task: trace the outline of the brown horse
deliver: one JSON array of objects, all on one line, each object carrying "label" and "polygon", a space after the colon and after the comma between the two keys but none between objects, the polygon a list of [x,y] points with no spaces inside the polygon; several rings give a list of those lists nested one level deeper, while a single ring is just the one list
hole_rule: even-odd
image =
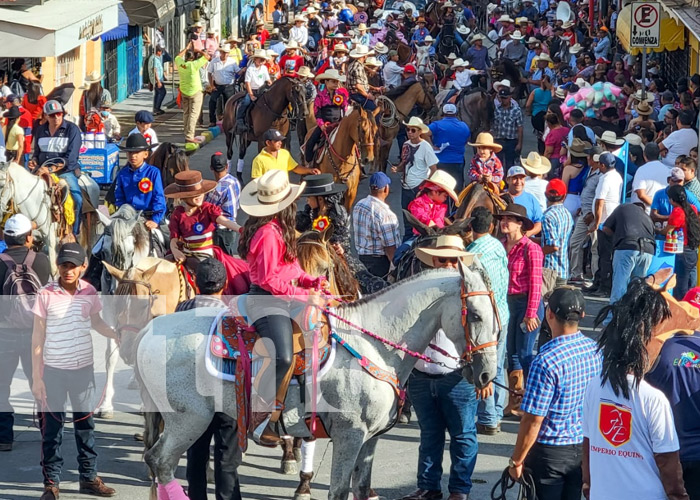
[{"label": "brown horse", "polygon": [[346,184],[348,188],[344,197],[344,205],[349,212],[355,200],[359,183],[361,166],[375,160],[374,140],[377,130],[374,120],[369,113],[357,105],[351,113],[341,120],[336,130],[330,133],[325,143],[321,157],[317,167],[324,173],[333,174],[335,182]]},{"label": "brown horse", "polygon": [[460,203],[459,207],[455,215],[455,220],[465,219],[470,217],[475,207],[485,207],[494,214],[496,214],[503,210],[507,204],[512,198],[507,193],[501,196],[491,187],[479,182],[472,182],[463,189],[458,198]]},{"label": "brown horse", "polygon": [[[295,78],[284,76],[272,84],[268,91],[259,96],[253,103],[247,114],[250,116],[249,125],[249,130],[239,136],[239,163],[244,159],[247,149],[251,142],[258,142],[259,150],[265,145],[259,140],[264,132],[275,126],[283,128],[279,131],[285,136],[289,130],[289,123],[287,119],[287,111],[290,104],[295,108],[297,116],[304,116],[305,86]],[[240,93],[231,97],[226,103],[222,123],[222,127],[226,136],[227,152],[227,159],[231,160],[233,156],[233,145],[235,136],[236,112],[243,94]]]},{"label": "brown horse", "polygon": [[[476,137],[480,132],[490,131],[493,120],[495,111],[495,106],[492,98],[486,90],[479,88],[467,92],[463,95],[457,98],[458,118],[469,126],[471,137]],[[443,91],[435,98],[438,104],[438,108],[441,108],[448,91]]]},{"label": "brown horse", "polygon": [[[380,99],[378,103],[383,112],[378,115],[379,122],[378,139],[375,143],[374,171],[385,171],[391,146],[398,134],[401,122],[405,121],[412,109],[417,104],[427,112],[433,112],[436,108],[436,102],[433,90],[433,74],[427,74],[407,88],[399,87],[391,90],[385,94],[384,99]],[[391,104],[385,101],[391,99]]]},{"label": "brown horse", "polygon": [[160,169],[164,187],[174,182],[175,178],[175,174],[182,171],[189,170],[189,162],[185,150],[173,143],[165,142],[159,145],[149,156],[146,162]]}]

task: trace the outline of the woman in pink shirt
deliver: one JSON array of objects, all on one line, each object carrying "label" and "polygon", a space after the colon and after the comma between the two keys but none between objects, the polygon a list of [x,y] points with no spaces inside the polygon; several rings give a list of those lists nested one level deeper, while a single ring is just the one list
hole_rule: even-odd
[{"label": "woman in pink shirt", "polygon": [[[495,216],[500,220],[500,229],[505,238],[502,240],[506,250],[508,261],[509,279],[507,300],[510,314],[507,333],[507,348],[510,389],[517,390],[523,389],[529,367],[537,351],[537,344],[541,324],[544,314],[544,308],[542,298],[542,270],[544,255],[541,247],[526,237],[525,233],[533,228],[534,224],[527,216],[526,207],[512,203],[507,206],[506,210]],[[511,400],[504,411],[504,415],[509,411],[517,415],[519,405]]]},{"label": "woman in pink shirt", "polygon": [[258,379],[264,382],[257,388],[264,407],[273,407],[272,416],[260,412],[258,404],[253,405],[256,440],[261,445],[272,446],[282,442],[271,426],[281,415],[293,357],[293,333],[291,320],[306,304],[324,307],[325,301],[319,289],[326,286],[325,277],[316,278],[304,272],[297,261],[295,224],[296,212],[296,200],[305,187],[305,183],[298,185],[290,184],[286,171],[272,170],[252,181],[241,191],[240,208],[250,216],[244,227],[238,250],[241,258],[248,260],[250,270],[251,288],[247,308],[249,317],[261,338],[273,341],[275,350],[275,384],[272,388],[272,374],[265,374]]}]

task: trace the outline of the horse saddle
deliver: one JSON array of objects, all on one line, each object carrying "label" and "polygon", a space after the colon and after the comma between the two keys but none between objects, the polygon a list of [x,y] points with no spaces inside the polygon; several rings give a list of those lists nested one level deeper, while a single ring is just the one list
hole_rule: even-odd
[{"label": "horse saddle", "polygon": [[60,223],[64,220],[68,226],[72,226],[75,220],[74,202],[69,190],[68,184],[63,180],[59,178],[56,174],[43,171],[37,174],[43,180],[46,185],[48,194],[51,202],[52,221]]},{"label": "horse saddle", "polygon": [[500,211],[505,210],[507,205],[500,195],[500,188],[496,183],[490,182],[473,182],[468,184],[459,195],[458,200],[459,206],[467,199],[474,188],[479,184],[483,186],[484,190],[487,194],[496,208]]},{"label": "horse saddle", "polygon": [[[313,159],[312,166],[317,166],[321,164],[324,155],[326,151],[326,145],[333,142],[337,133],[339,123],[333,123],[330,127],[330,132],[327,128],[325,133],[321,133],[321,135],[319,139],[316,143],[314,147],[314,154]],[[332,154],[330,151],[328,154]]]}]

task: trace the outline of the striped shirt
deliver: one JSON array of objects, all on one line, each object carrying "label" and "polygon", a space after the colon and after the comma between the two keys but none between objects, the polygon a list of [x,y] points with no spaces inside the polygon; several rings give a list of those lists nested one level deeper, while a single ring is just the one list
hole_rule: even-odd
[{"label": "striped shirt", "polygon": [[558,251],[544,255],[544,267],[556,271],[560,278],[569,280],[569,260],[568,256],[570,239],[573,229],[574,222],[571,213],[562,203],[551,206],[545,211],[542,222],[542,246],[553,246],[558,247]]},{"label": "striped shirt", "polygon": [[583,443],[582,417],[583,400],[588,384],[593,377],[601,373],[601,358],[597,353],[597,343],[580,332],[572,334],[556,337],[543,345],[539,353],[534,359],[531,365],[521,406],[521,410],[536,416],[545,417],[536,442],[543,444],[563,446]]},{"label": "striped shirt", "polygon": [[77,291],[72,295],[65,290],[57,281],[52,281],[39,290],[33,310],[34,315],[46,320],[45,339],[43,357],[45,365],[57,369],[74,370],[93,365],[93,350],[91,334],[91,316],[100,312],[102,308],[101,302],[94,287],[85,281],[79,280]]},{"label": "striped shirt", "polygon": [[384,255],[384,248],[393,246],[398,247],[401,242],[398,219],[386,203],[371,195],[358,202],[353,209],[353,228],[355,244],[358,255],[377,256]]},{"label": "striped shirt", "polygon": [[507,302],[508,283],[509,281],[508,262],[505,249],[500,241],[490,235],[485,235],[473,241],[467,248],[467,251],[478,254],[480,262],[487,271],[491,282],[491,288],[494,294],[502,327],[506,328],[509,321],[509,310]]},{"label": "striped shirt", "polygon": [[507,254],[508,260],[509,279],[508,294],[528,294],[528,303],[524,317],[535,318],[542,298],[542,273],[543,253],[541,248],[526,237],[524,235],[511,249]]}]

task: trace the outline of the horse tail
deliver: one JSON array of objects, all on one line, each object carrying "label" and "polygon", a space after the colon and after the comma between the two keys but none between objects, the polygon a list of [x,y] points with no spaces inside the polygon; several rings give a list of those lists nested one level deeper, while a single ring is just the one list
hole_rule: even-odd
[{"label": "horse tail", "polygon": [[[136,378],[142,388],[141,395],[144,405],[144,430],[143,435],[144,451],[144,455],[153,448],[160,437],[163,429],[164,421],[161,414],[156,408],[155,404],[150,396],[144,388],[145,386],[139,373],[137,365],[134,365]],[[157,471],[153,469],[148,460],[145,460],[147,466],[152,480],[149,495],[150,500],[158,500],[156,478],[157,480]]]}]

